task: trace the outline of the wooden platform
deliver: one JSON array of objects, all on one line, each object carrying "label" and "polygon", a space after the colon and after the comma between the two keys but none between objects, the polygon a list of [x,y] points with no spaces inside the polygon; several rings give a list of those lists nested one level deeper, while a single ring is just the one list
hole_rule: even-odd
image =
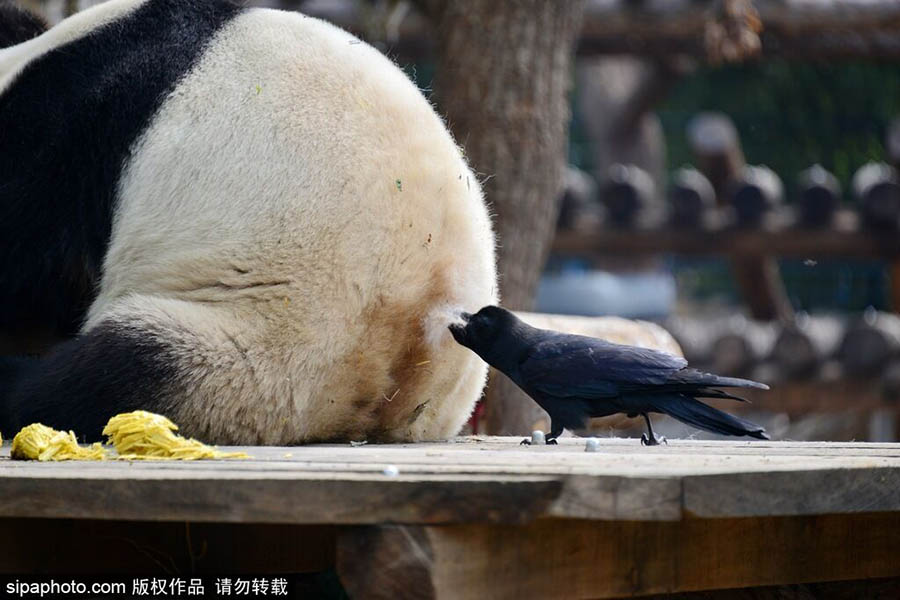
[{"label": "wooden platform", "polygon": [[[23,573],[53,565],[67,572],[142,572],[159,567],[147,557],[165,555],[178,570],[201,572],[297,572],[335,567],[351,597],[448,598],[564,597],[607,598],[700,590],[900,576],[900,444],[674,441],[660,448],[642,448],[636,439],[601,439],[598,452],[586,453],[584,439],[564,438],[559,446],[521,447],[518,438],[463,438],[449,443],[378,446],[323,445],[289,448],[243,448],[253,459],[236,461],[28,463],[8,460],[8,443],[0,454],[0,536],[28,541],[0,546],[0,571]],[[208,550],[198,559],[200,544]]]}]

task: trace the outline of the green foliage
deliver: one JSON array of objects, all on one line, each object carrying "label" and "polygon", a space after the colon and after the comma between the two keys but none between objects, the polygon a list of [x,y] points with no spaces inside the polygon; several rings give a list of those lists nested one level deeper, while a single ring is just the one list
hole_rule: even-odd
[{"label": "green foliage", "polygon": [[[728,114],[736,123],[748,163],[770,165],[784,180],[789,200],[795,193],[796,173],[817,162],[837,175],[845,191],[845,198],[851,200],[848,190],[854,171],[866,162],[886,160],[884,141],[887,124],[900,114],[900,65],[864,63],[803,63],[772,59],[762,63],[703,69],[680,83],[657,111],[664,126],[670,170],[692,160],[684,132],[688,120],[699,111],[713,110]],[[798,261],[781,260],[781,272],[794,307],[807,310],[826,309],[859,310],[870,305],[889,309],[888,279],[883,265],[877,261],[841,261],[821,262],[813,269]],[[716,296],[738,300],[725,263],[706,265],[675,261],[681,293],[698,298]]]},{"label": "green foliage", "polygon": [[707,110],[721,111],[733,119],[740,133],[745,154],[749,163],[769,165],[784,179],[788,193],[793,193],[794,181],[799,171],[817,162],[835,173],[846,190],[854,171],[868,160],[885,160],[884,135],[890,118],[900,115],[900,65],[852,63],[801,63],[782,60],[769,60],[760,63],[701,70],[678,85],[658,110],[666,135],[670,169],[692,161],[685,137],[685,125],[695,113]]},{"label": "green foliage", "polygon": [[[811,312],[822,310],[833,310],[857,312],[871,306],[881,310],[891,310],[890,297],[890,283],[884,263],[878,260],[860,260],[852,259],[819,261],[813,266],[802,260],[782,259],[779,263],[781,276],[786,288],[789,300],[795,309]],[[676,278],[679,297],[700,301],[715,301],[725,304],[739,304],[741,299],[734,281],[729,261],[725,257],[709,258],[674,257],[669,260],[669,265]]]}]

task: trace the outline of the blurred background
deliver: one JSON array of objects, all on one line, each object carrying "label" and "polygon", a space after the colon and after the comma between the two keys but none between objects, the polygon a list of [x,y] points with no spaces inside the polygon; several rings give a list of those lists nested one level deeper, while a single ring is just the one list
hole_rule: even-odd
[{"label": "blurred background", "polygon": [[[670,332],[694,366],[768,382],[773,391],[753,395],[749,406],[722,405],[766,426],[774,439],[898,441],[900,427],[900,203],[900,2],[893,0],[569,0],[452,1],[446,0],[272,0],[253,3],[304,12],[347,28],[391,56],[438,106],[481,178],[499,235],[500,286],[505,305],[515,309],[588,316],[615,316],[654,321]],[[539,409],[500,379],[492,378],[486,399],[469,425],[474,432],[520,434],[545,425]],[[90,5],[93,0],[22,1],[53,23]],[[622,418],[594,422],[593,435],[639,435],[643,423]],[[673,437],[710,437],[660,417],[659,431]]]}]

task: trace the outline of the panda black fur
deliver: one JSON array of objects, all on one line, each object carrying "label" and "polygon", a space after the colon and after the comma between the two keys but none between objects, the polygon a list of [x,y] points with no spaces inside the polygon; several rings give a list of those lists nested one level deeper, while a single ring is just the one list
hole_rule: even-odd
[{"label": "panda black fur", "polygon": [[47,24],[39,17],[19,7],[10,0],[0,0],[0,49],[32,39],[47,30]]},{"label": "panda black fur", "polygon": [[37,361],[7,360],[0,368],[0,427],[6,432],[36,420],[95,438],[110,415],[139,408],[168,414],[187,432],[217,443],[284,444],[333,439],[423,440],[450,437],[462,426],[483,386],[487,367],[452,341],[446,328],[454,308],[476,309],[496,301],[493,237],[479,187],[439,117],[404,74],[374,49],[327,23],[295,13],[241,8],[221,0],[113,0],[73,16],[37,38],[0,51],[0,228],[7,250],[0,258],[0,329],[9,332],[26,323],[46,326],[62,336],[76,335]]}]

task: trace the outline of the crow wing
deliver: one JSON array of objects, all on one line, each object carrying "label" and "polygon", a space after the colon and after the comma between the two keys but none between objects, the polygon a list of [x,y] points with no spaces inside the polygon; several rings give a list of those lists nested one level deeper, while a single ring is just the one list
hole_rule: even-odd
[{"label": "crow wing", "polygon": [[562,398],[614,398],[625,392],[637,389],[656,386],[666,383],[672,375],[687,366],[685,359],[670,354],[648,349],[614,344],[593,338],[582,336],[561,334],[537,343],[519,365],[519,373],[526,388],[547,396]]}]

